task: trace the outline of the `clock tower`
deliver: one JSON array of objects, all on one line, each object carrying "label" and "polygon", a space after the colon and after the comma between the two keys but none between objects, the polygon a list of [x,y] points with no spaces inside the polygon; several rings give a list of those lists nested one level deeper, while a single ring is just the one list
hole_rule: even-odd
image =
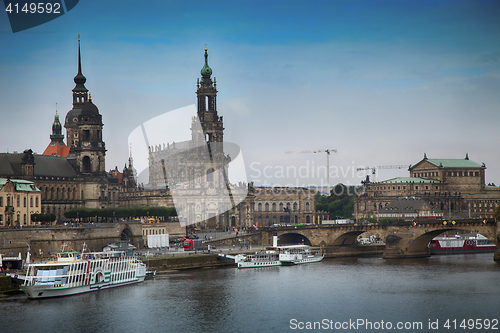
[{"label": "clock tower", "polygon": [[67,133],[67,146],[70,147],[70,156],[74,157],[76,161],[76,171],[83,174],[96,175],[105,173],[105,144],[102,139],[102,118],[97,107],[92,102],[91,96],[85,86],[86,78],[82,73],[81,66],[80,37],[78,38],[78,73],[74,78],[75,86],[73,90],[73,108],[67,114],[65,120],[65,126]]}]

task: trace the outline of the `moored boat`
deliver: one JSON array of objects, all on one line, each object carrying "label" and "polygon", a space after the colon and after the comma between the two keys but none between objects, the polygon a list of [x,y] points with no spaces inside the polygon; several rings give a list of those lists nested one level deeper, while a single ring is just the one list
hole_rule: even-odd
[{"label": "moored boat", "polygon": [[434,238],[429,244],[429,249],[432,254],[479,253],[484,252],[494,252],[497,248],[493,242],[481,234],[465,234],[461,235],[447,235]]},{"label": "moored boat", "polygon": [[324,257],[324,255],[321,251],[311,250],[309,246],[305,245],[295,245],[291,246],[279,247],[279,254],[280,260],[283,265],[292,265],[308,263],[317,262],[321,261]]},{"label": "moored boat", "polygon": [[238,268],[251,268],[301,264],[321,261],[324,257],[323,253],[320,251],[311,250],[309,246],[303,245],[292,245],[290,246],[276,246],[267,248],[265,251],[257,252],[250,254],[239,254],[234,256],[223,254],[219,254],[219,256],[228,259],[233,259],[235,262]]},{"label": "moored boat", "polygon": [[128,256],[122,251],[107,251],[103,252],[60,252],[55,254],[55,258],[47,262],[30,264],[23,284],[20,289],[31,299],[66,296],[84,293],[136,283],[143,282],[146,275],[146,265],[133,256]]}]

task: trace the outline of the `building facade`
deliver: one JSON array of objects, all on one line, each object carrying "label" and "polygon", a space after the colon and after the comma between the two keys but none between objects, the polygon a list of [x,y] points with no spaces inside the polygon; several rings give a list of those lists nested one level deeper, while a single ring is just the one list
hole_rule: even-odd
[{"label": "building facade", "polygon": [[366,181],[364,194],[355,199],[355,218],[373,218],[381,212],[394,200],[399,197],[418,197],[426,201],[433,209],[441,211],[444,218],[492,218],[494,212],[500,201],[500,187],[485,184],[485,174],[486,166],[470,160],[467,153],[465,159],[428,159],[425,154],[422,160],[409,168],[410,177],[400,177],[373,183]]},{"label": "building facade", "polygon": [[124,168],[123,172],[105,172],[105,157],[106,151],[102,133],[103,124],[101,115],[96,105],[92,104],[92,99],[85,86],[86,78],[82,73],[80,43],[80,38],[78,44],[78,72],[74,78],[75,86],[72,92],[73,108],[66,114],[64,127],[66,131],[66,144],[57,112],[55,116],[50,137],[50,142],[42,155],[34,154],[31,149],[27,149],[20,153],[0,153],[0,177],[10,177],[32,181],[40,191],[41,199],[40,213],[56,215],[56,220],[65,220],[64,212],[69,209],[81,207],[95,208],[114,207],[120,206],[119,193],[125,191],[130,191],[136,188],[132,161]]},{"label": "building facade", "polygon": [[29,226],[37,223],[31,219],[32,214],[39,214],[41,210],[41,195],[40,191],[33,182],[20,179],[0,178],[0,228],[12,226]]}]

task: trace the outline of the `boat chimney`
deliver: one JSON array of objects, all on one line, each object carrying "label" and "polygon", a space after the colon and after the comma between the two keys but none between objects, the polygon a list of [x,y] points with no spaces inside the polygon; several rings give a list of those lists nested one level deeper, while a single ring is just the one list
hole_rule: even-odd
[{"label": "boat chimney", "polygon": [[278,237],[279,236],[273,236],[273,247],[277,247]]}]

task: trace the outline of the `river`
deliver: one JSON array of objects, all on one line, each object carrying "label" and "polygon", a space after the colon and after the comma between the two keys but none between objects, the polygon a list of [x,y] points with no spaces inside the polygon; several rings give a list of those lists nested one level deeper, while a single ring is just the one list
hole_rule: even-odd
[{"label": "river", "polygon": [[386,260],[377,257],[365,258],[325,259],[321,262],[290,267],[271,267],[239,270],[234,268],[203,269],[162,274],[141,284],[117,288],[89,294],[54,299],[28,300],[20,294],[0,299],[0,329],[1,333],[20,332],[219,332],[241,333],[346,331],[367,332],[384,332],[391,330],[430,332],[500,332],[500,264],[493,260],[493,254],[477,254],[438,256],[422,259]]}]

